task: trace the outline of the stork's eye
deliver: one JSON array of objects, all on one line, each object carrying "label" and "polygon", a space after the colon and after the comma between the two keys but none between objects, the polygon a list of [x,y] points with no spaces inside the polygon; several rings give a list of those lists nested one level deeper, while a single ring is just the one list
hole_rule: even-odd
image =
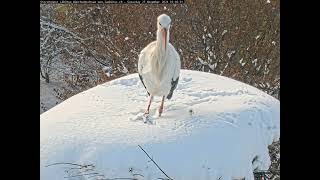
[{"label": "stork's eye", "polygon": [[160,22],[159,21],[159,25],[162,26]]}]

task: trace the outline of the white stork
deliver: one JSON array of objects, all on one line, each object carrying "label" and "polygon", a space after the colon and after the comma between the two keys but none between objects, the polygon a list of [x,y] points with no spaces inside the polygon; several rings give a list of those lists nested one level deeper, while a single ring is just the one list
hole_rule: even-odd
[{"label": "white stork", "polygon": [[150,106],[154,96],[161,96],[162,98],[161,104],[159,108],[159,118],[163,111],[164,100],[166,96],[168,100],[172,98],[173,92],[177,86],[178,83],[181,64],[179,55],[173,46],[169,41],[169,32],[171,24],[171,20],[169,16],[165,14],[161,14],[157,19],[157,39],[146,46],[141,52],[139,56],[138,67],[138,71],[140,79],[142,83],[147,91],[149,98],[147,108],[144,115],[148,115],[149,113]]}]

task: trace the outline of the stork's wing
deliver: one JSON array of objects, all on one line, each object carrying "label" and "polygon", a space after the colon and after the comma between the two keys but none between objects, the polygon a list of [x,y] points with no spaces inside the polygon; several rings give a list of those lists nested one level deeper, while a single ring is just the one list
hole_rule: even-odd
[{"label": "stork's wing", "polygon": [[149,96],[150,94],[147,89],[143,81],[143,79],[141,75],[139,73],[139,77],[142,83],[146,90],[148,94]]},{"label": "stork's wing", "polygon": [[171,98],[173,94],[173,92],[176,88],[179,80],[179,75],[176,80],[172,79],[171,82],[171,88],[169,93],[167,97],[167,99],[171,99]]},{"label": "stork's wing", "polygon": [[176,89],[179,79],[180,70],[181,66],[180,57],[179,55],[172,45],[170,44],[172,51],[173,49],[172,54],[172,56],[174,64],[173,72],[171,80],[171,88],[169,94],[167,95],[167,99],[171,99],[172,95],[173,95],[173,91]]},{"label": "stork's wing", "polygon": [[145,49],[147,48],[144,48],[139,55],[138,66],[138,71],[139,77],[148,94],[149,96],[150,94],[147,89],[143,80],[143,78],[141,74],[142,74],[142,70],[145,63]]}]

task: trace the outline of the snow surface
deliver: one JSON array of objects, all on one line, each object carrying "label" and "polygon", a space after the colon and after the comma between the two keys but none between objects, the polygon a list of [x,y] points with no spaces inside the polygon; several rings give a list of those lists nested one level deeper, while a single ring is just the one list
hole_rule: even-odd
[{"label": "snow surface", "polygon": [[160,98],[155,98],[151,106],[151,116],[148,122],[144,122],[140,115],[144,111],[147,101],[147,94],[139,79],[138,74],[132,74],[97,86],[74,96],[40,115],[40,168],[42,180],[57,180],[66,179],[68,165],[59,165],[45,166],[54,163],[61,163],[94,164],[94,175],[101,175],[91,178],[86,175],[67,178],[68,179],[98,179],[103,177],[107,179],[130,178],[154,180],[166,177],[138,146],[139,144],[169,177],[176,180],[226,180],[242,178],[253,180],[253,169],[267,170],[271,164],[267,146],[280,138],[280,102],[269,95],[249,85],[224,77],[208,73],[186,70],[181,70],[180,80],[171,100],[165,100],[164,112],[160,118],[155,115],[160,102]]}]

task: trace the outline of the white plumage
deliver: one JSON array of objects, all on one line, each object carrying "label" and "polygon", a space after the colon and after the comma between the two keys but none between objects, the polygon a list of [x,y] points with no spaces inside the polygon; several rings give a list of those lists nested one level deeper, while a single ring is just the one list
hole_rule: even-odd
[{"label": "white plumage", "polygon": [[179,55],[171,43],[169,43],[169,32],[171,24],[171,18],[165,14],[161,14],[157,19],[157,39],[145,47],[141,52],[139,56],[138,67],[139,76],[149,95],[149,101],[147,109],[145,114],[149,114],[149,110],[150,106],[153,96],[162,96],[162,102],[159,109],[159,115],[160,117],[163,110],[163,102],[165,97],[169,99],[172,97],[173,91],[176,87],[179,79],[181,64]]}]

